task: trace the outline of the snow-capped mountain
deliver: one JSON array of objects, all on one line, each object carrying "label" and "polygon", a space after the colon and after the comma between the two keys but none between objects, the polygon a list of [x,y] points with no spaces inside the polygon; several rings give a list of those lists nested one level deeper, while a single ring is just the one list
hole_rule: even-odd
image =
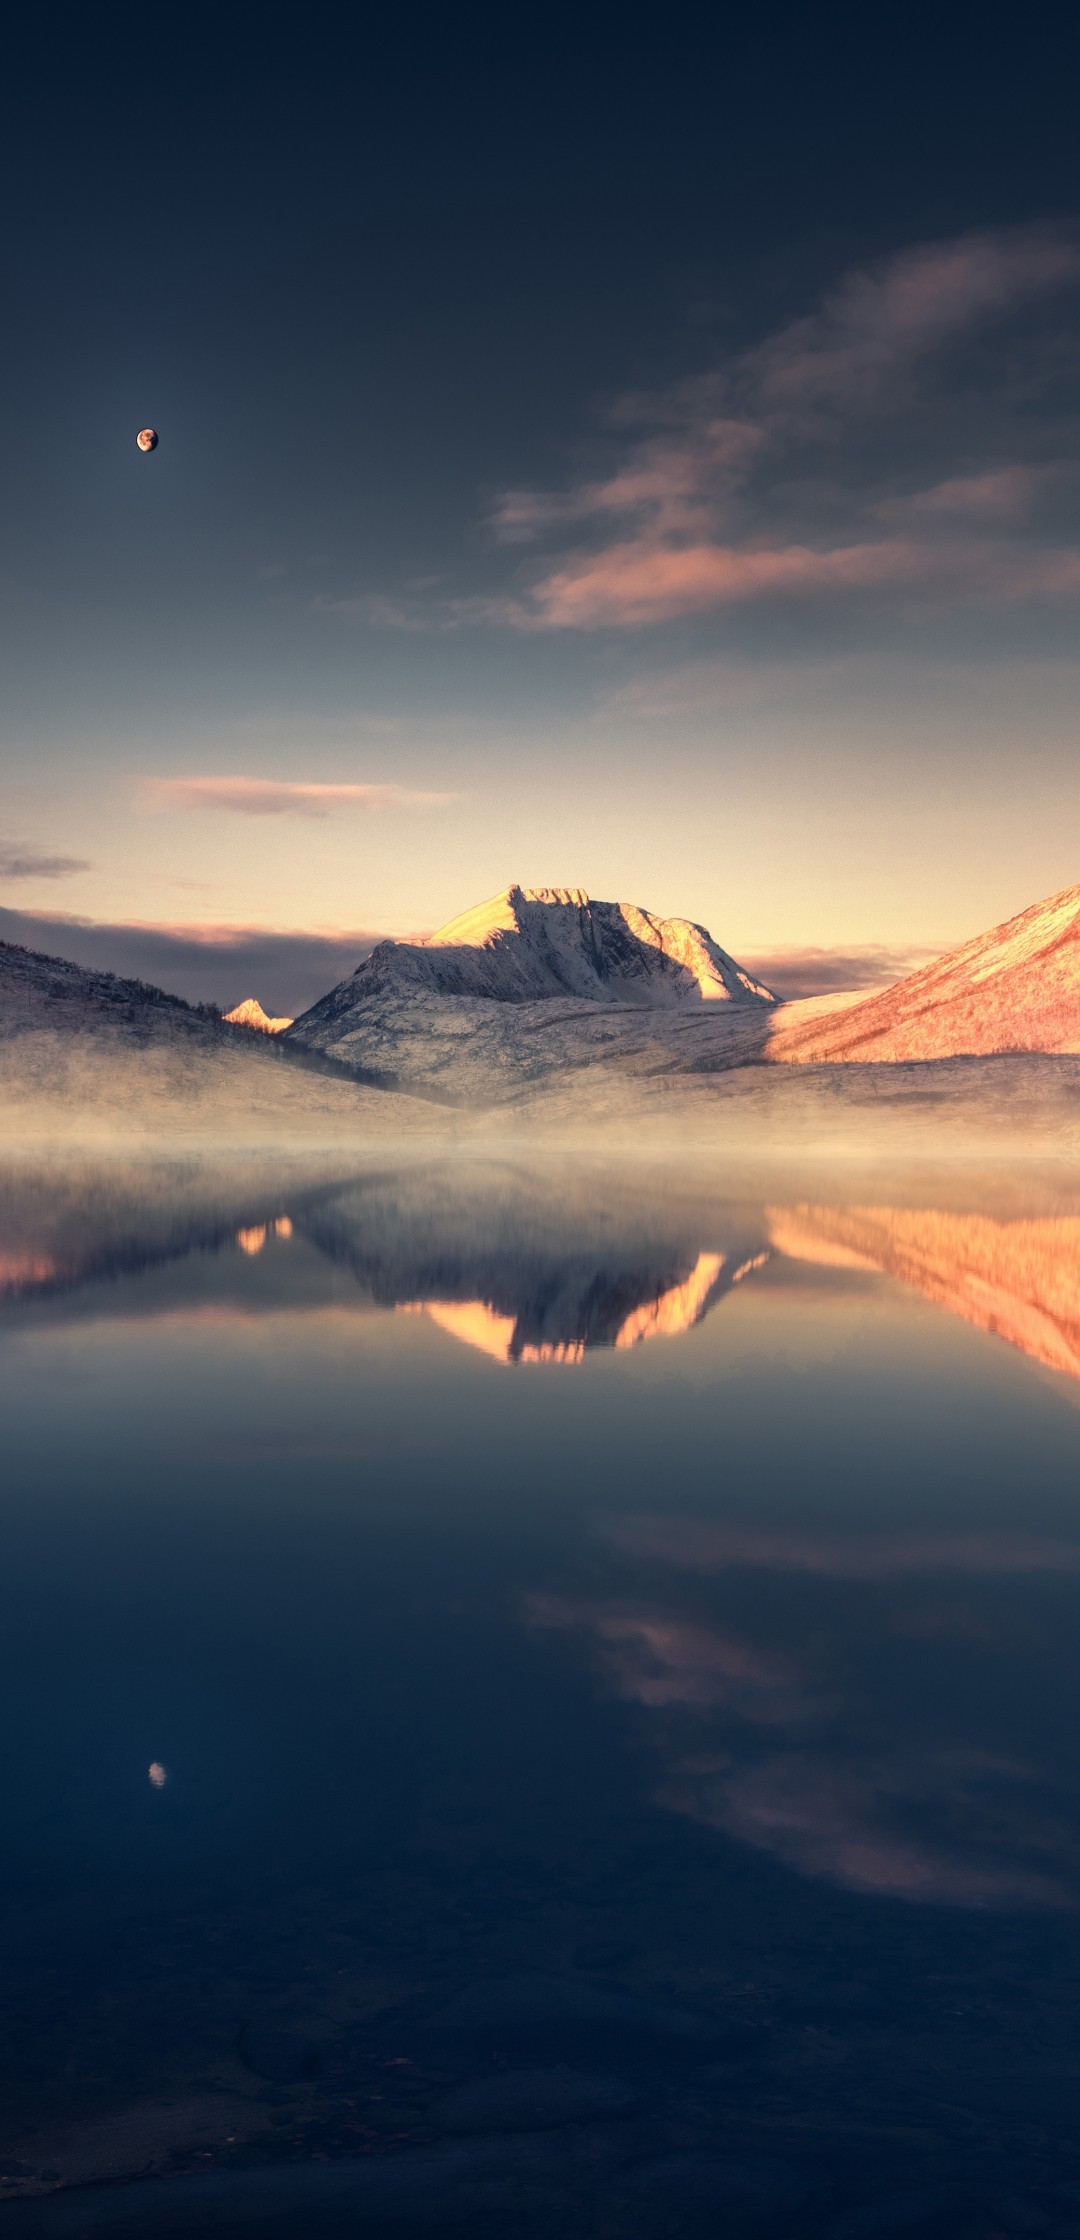
[{"label": "snow-capped mountain", "polygon": [[590,1044],[606,1018],[630,1033],[647,1026],[640,1014],[748,1013],[761,1017],[776,1000],[715,942],[705,928],[686,920],[660,918],[636,906],[592,900],[580,889],[512,887],[423,940],[381,942],[354,974],[293,1023],[287,1040],[348,1062],[407,1074],[437,1076],[446,1062],[465,1057],[464,1039],[471,1039],[469,1072],[485,1059],[485,1069],[537,1071],[549,1072],[565,1059],[573,1064],[577,1041]]},{"label": "snow-capped mountain", "polygon": [[778,1021],[766,1055],[790,1063],[847,1062],[884,1063],[1013,1052],[1080,1053],[1080,884],[1057,893],[895,985],[845,1009],[810,1021],[793,1006]]},{"label": "snow-capped mountain", "polygon": [[451,921],[429,937],[381,942],[350,977],[295,1022],[310,1036],[316,1020],[338,1018],[386,987],[515,1003],[569,996],[592,1002],[648,1006],[701,1001],[772,1003],[772,992],[746,974],[703,927],[683,919],[662,919],[637,906],[592,900],[582,889],[512,887]]}]

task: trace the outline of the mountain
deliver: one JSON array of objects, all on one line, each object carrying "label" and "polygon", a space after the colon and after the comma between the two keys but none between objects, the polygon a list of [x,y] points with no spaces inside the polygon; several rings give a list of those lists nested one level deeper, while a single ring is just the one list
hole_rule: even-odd
[{"label": "mountain", "polygon": [[309,1033],[315,1020],[339,1019],[384,990],[521,1002],[568,996],[592,1002],[649,1006],[702,1001],[773,1003],[772,992],[748,976],[700,925],[681,919],[662,919],[634,905],[594,901],[581,889],[523,889],[516,885],[454,919],[429,937],[381,942],[353,975],[302,1016]]},{"label": "mountain", "polygon": [[422,940],[381,942],[351,976],[293,1023],[285,1040],[354,1065],[382,1068],[404,1079],[435,1081],[447,1071],[468,1095],[510,1080],[528,1081],[580,1063],[613,1025],[617,1041],[651,1034],[657,1013],[687,1020],[719,1015],[764,1018],[776,1003],[770,991],[742,970],[704,928],[686,920],[663,919],[633,905],[594,901],[581,889],[511,887]]},{"label": "mountain", "polygon": [[604,1129],[605,1141],[637,1148],[647,1139],[759,1147],[766,1139],[834,1147],[845,1132],[912,1136],[954,1127],[996,1141],[1033,1133],[1064,1148],[1080,1127],[1080,886],[1052,898],[887,991],[779,1003],[698,926],[566,890],[513,888],[425,940],[382,942],[356,972],[282,1032],[252,1031],[253,998],[236,1024],[149,986],[0,944],[0,1135],[21,1140],[41,1129],[71,1137],[90,1122],[129,1133],[246,1138],[447,1138],[514,1125],[535,1137]]},{"label": "mountain", "polygon": [[1045,900],[893,986],[839,1011],[815,1019],[797,1018],[794,1005],[776,1020],[766,1054],[770,1060],[789,1063],[850,1062],[884,1063],[1021,1052],[1080,1053],[1080,886],[1073,886]]},{"label": "mountain", "polygon": [[292,1018],[287,1016],[273,1017],[266,1014],[258,999],[250,997],[222,1016],[227,1025],[239,1026],[267,1034],[280,1034],[293,1024]]}]

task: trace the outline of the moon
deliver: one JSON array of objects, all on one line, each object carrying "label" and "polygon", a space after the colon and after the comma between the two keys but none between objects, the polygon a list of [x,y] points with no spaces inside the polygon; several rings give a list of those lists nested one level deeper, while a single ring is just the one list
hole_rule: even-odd
[{"label": "moon", "polygon": [[136,438],[137,445],[141,452],[147,453],[156,448],[159,441],[157,431],[151,427],[146,427],[139,431]]}]

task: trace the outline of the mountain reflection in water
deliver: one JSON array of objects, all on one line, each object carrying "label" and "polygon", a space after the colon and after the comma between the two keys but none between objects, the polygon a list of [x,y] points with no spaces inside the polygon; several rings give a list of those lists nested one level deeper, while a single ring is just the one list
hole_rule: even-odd
[{"label": "mountain reflection in water", "polygon": [[[691,1331],[733,1290],[773,1261],[890,1277],[1068,1378],[1080,1378],[1080,1214],[1071,1211],[1023,1216],[947,1205],[755,1200],[701,1185],[696,1207],[685,1187],[644,1209],[624,1179],[611,1175],[599,1190],[564,1179],[563,1194],[520,1170],[462,1173],[440,1164],[402,1174],[303,1186],[271,1211],[230,1213],[226,1184],[212,1206],[162,1217],[161,1177],[134,1175],[128,1193],[101,1193],[99,1176],[87,1175],[86,1193],[103,1201],[88,1236],[64,1236],[63,1208],[44,1217],[37,1191],[38,1234],[21,1208],[22,1237],[0,1240],[0,1299],[64,1294],[136,1269],[234,1248],[249,1261],[296,1234],[329,1263],[351,1270],[356,1295],[406,1314],[422,1314],[447,1335],[504,1364],[579,1365],[592,1349],[624,1350]],[[7,1228],[19,1188],[8,1176]],[[78,1169],[67,1194],[79,1195]]]},{"label": "mountain reflection in water", "polygon": [[767,1209],[771,1242],[785,1256],[821,1265],[879,1270],[916,1287],[925,1297],[1012,1344],[1046,1366],[1080,1378],[1080,1216],[1001,1220],[983,1214],[876,1206],[803,1205]]},{"label": "mountain reflection in water", "polygon": [[1080,1188],[1068,1174],[707,1169],[468,1160],[355,1171],[279,1162],[16,1167],[0,1174],[0,1401],[5,1427],[5,1561],[0,1579],[0,1780],[8,1823],[0,1867],[0,2238],[190,2234],[434,2240],[864,2240],[899,2232],[930,2240],[1077,2240],[1074,2013],[1080,1961],[1080,1739],[1066,1708],[1080,1690],[1080,1518],[1077,1514]]}]

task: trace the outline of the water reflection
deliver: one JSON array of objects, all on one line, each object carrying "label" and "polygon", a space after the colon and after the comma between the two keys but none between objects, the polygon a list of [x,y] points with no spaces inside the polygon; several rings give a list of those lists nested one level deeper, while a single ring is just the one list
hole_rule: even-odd
[{"label": "water reflection", "polygon": [[794,1174],[436,1162],[378,1173],[277,1166],[0,1175],[0,1400],[5,1422],[5,1563],[0,1585],[0,1779],[10,1822],[0,1873],[0,2180],[12,2233],[301,2230],[613,2240],[840,2239],[906,2230],[947,2240],[1072,2231],[1074,1978],[1080,1959],[1080,1745],[1063,1710],[1080,1686],[1077,1352],[1077,1196],[1068,1177]]},{"label": "water reflection", "polygon": [[[709,1177],[667,1188],[654,1175],[647,1201],[625,1177],[539,1180],[525,1169],[460,1170],[438,1163],[398,1174],[323,1182],[306,1176],[257,1216],[234,1209],[236,1184],[205,1166],[192,1203],[181,1180],[149,1167],[105,1188],[97,1171],[68,1171],[58,1192],[54,1177],[11,1173],[0,1181],[0,1301],[61,1294],[178,1260],[204,1256],[205,1290],[223,1293],[208,1260],[232,1249],[244,1260],[263,1259],[268,1242],[304,1241],[327,1264],[350,1270],[357,1296],[425,1318],[455,1340],[505,1364],[578,1366],[592,1350],[630,1350],[657,1337],[678,1337],[696,1328],[728,1294],[774,1262],[894,1279],[1071,1380],[1080,1378],[1080,1215],[1072,1210],[1028,1216],[934,1204],[847,1203],[837,1198],[781,1203],[725,1195]],[[287,1294],[288,1280],[275,1262],[275,1284]]]},{"label": "water reflection", "polygon": [[1031,1357],[1074,1378],[1080,1377],[1080,1219],[1075,1216],[1006,1220],[981,1213],[875,1206],[802,1205],[768,1208],[766,1216],[773,1245],[788,1257],[822,1266],[883,1271],[917,1288],[925,1297],[1002,1338]]},{"label": "water reflection", "polygon": [[[764,1252],[729,1270],[725,1281],[726,1254],[701,1251],[688,1274],[653,1295],[654,1274],[646,1266],[635,1279],[646,1296],[627,1311],[626,1296],[632,1277],[606,1287],[602,1268],[587,1272],[577,1294],[563,1290],[552,1300],[543,1288],[505,1314],[489,1299],[432,1299],[398,1302],[403,1313],[424,1313],[445,1333],[505,1364],[573,1366],[583,1362],[588,1348],[611,1347],[622,1352],[653,1338],[680,1336],[702,1320],[719,1297],[768,1260]],[[550,1322],[571,1334],[541,1337],[530,1334]]]}]

